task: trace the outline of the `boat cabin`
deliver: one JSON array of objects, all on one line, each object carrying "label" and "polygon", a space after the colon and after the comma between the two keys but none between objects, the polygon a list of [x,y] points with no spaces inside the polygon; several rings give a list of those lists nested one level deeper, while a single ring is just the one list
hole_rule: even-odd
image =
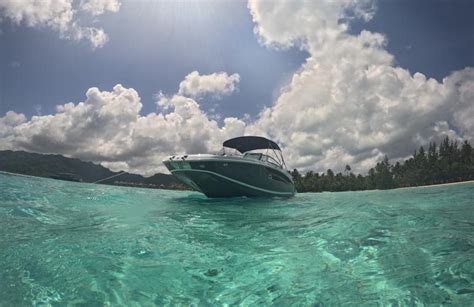
[{"label": "boat cabin", "polygon": [[280,147],[274,142],[270,140],[263,137],[253,136],[242,136],[225,141],[223,144],[222,154],[224,155],[229,154],[225,152],[225,148],[229,148],[233,149],[239,153],[243,155],[243,158],[252,159],[269,163],[282,169],[286,169],[286,167]]}]

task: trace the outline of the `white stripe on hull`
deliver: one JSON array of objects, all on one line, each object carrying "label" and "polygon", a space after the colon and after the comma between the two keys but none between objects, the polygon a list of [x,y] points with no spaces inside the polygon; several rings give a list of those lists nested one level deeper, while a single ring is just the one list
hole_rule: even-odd
[{"label": "white stripe on hull", "polygon": [[170,171],[171,173],[178,172],[195,172],[208,173],[222,178],[237,184],[256,190],[267,193],[282,196],[292,196],[295,194],[291,192],[281,192],[269,190],[253,186],[236,180],[220,174],[213,172],[205,170],[191,169],[175,169]]}]

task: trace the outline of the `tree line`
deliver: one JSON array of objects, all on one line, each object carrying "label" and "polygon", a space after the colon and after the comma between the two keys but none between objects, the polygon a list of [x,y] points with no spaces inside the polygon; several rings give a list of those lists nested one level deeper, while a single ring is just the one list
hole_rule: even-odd
[{"label": "tree line", "polygon": [[461,181],[474,180],[474,152],[471,145],[467,140],[461,143],[446,137],[439,145],[434,142],[430,143],[427,150],[422,146],[414,152],[413,156],[404,161],[391,164],[387,156],[368,171],[368,175],[355,174],[351,172],[351,167],[347,164],[344,172],[335,173],[330,169],[321,174],[316,172],[310,171],[303,175],[295,169],[291,172],[298,192],[346,191],[396,188],[448,183]]}]

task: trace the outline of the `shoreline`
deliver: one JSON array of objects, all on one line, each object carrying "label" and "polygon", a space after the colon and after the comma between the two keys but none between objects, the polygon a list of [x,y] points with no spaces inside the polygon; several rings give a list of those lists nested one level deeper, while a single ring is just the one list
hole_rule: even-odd
[{"label": "shoreline", "polygon": [[447,186],[454,185],[465,184],[470,183],[474,183],[474,180],[469,180],[467,181],[463,181],[448,183],[438,184],[428,185],[424,185],[407,187],[403,187],[387,189],[383,190],[383,189],[360,190],[352,191],[351,190],[345,191],[338,191],[330,192],[332,191],[314,192],[299,192],[302,193],[320,193],[327,192],[331,193],[348,192],[362,192],[383,191],[388,191],[406,189],[426,188],[437,187]]},{"label": "shoreline", "polygon": [[462,181],[447,183],[438,184],[426,185],[415,186],[407,187],[403,187],[391,189],[387,189],[390,190],[404,189],[421,188],[437,187],[444,186],[455,185],[469,183],[474,183],[474,180],[469,180],[467,181]]},{"label": "shoreline", "polygon": [[334,193],[355,192],[367,192],[384,191],[388,191],[404,189],[426,188],[447,186],[463,184],[474,183],[474,180],[466,180],[468,181],[463,181],[447,183],[440,184],[424,185],[407,187],[403,187],[387,189],[378,189],[356,190],[334,191],[330,191],[310,192],[312,191],[304,192],[297,192],[297,194],[314,193]]}]

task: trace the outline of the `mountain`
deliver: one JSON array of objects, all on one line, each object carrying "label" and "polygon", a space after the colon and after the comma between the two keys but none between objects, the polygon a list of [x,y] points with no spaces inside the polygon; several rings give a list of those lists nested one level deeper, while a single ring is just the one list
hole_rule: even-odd
[{"label": "mountain", "polygon": [[[121,172],[114,172],[98,164],[82,161],[78,159],[65,157],[57,154],[41,154],[22,151],[8,151],[0,151],[0,171],[3,171],[41,177],[70,179],[70,177],[76,178],[84,182],[93,182],[119,174]],[[158,173],[150,177],[146,177],[136,174],[124,173],[120,175],[100,182],[104,184],[133,186],[157,188],[184,189],[184,186],[177,182],[172,175]]]}]

